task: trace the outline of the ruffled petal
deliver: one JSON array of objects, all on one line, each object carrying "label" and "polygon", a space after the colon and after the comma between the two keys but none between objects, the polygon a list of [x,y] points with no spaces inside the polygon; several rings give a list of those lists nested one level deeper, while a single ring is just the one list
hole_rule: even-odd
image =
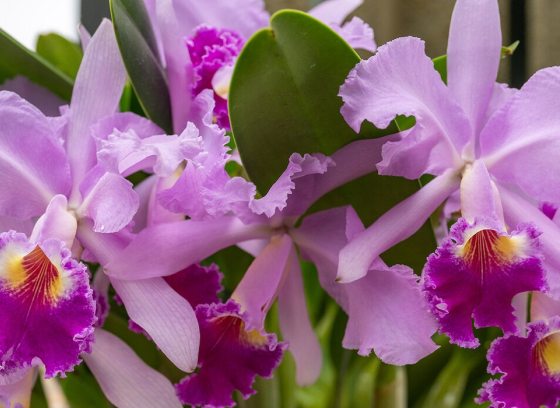
[{"label": "ruffled petal", "polygon": [[488,353],[489,366],[488,371],[492,374],[501,376],[487,382],[480,392],[479,402],[491,402],[492,406],[526,408],[555,408],[560,400],[560,382],[558,378],[560,363],[558,359],[558,351],[560,347],[560,337],[558,333],[560,322],[558,318],[554,318],[547,324],[542,322],[530,323],[527,337],[513,336],[508,336],[495,340]]},{"label": "ruffled petal", "polygon": [[177,397],[172,384],[165,376],[145,364],[133,351],[129,346],[113,334],[97,328],[95,332],[96,341],[91,354],[84,356],[84,360],[94,375],[103,392],[110,402],[120,408],[135,408],[143,406],[157,408],[178,408],[182,406]]},{"label": "ruffled petal", "polygon": [[352,239],[340,252],[337,277],[339,281],[350,282],[365,276],[372,262],[387,249],[409,237],[417,231],[444,200],[452,194],[459,186],[459,177],[454,171],[448,171],[447,173],[434,179],[414,194],[401,202],[383,215],[372,225]]},{"label": "ruffled petal", "polygon": [[193,309],[187,301],[167,284],[163,279],[159,278],[146,279],[134,281],[124,281],[112,278],[111,282],[124,305],[130,318],[137,324],[144,329],[167,357],[180,369],[186,372],[191,372],[196,368],[200,336],[199,329]]},{"label": "ruffled petal", "polygon": [[498,3],[494,0],[458,0],[455,5],[451,21],[447,53],[447,75],[449,89],[454,98],[461,106],[468,117],[472,126],[473,136],[478,135],[484,124],[483,120],[492,95],[501,56],[502,39]]},{"label": "ruffled petal", "polygon": [[233,391],[238,390],[245,399],[256,392],[252,388],[252,383],[257,375],[266,378],[270,377],[281,359],[285,345],[277,342],[275,335],[251,328],[245,314],[241,312],[239,305],[229,300],[226,304],[198,305],[196,312],[201,331],[201,344],[198,371],[187,377],[176,386],[178,395],[183,403],[194,406],[217,407],[233,407],[235,403],[232,397]]},{"label": "ruffled petal", "polygon": [[491,118],[481,135],[481,154],[491,174],[500,182],[517,185],[528,195],[540,201],[560,202],[560,188],[555,176],[560,170],[560,163],[557,159],[560,148],[560,140],[557,136],[560,129],[560,120],[557,114],[557,108],[560,101],[560,67],[554,67],[538,71],[516,94],[506,108],[500,110]]},{"label": "ruffled petal", "polygon": [[[353,129],[358,133],[363,121],[367,120],[380,128],[386,128],[397,115],[413,116],[417,119],[412,133],[405,134],[403,141],[410,137],[421,147],[423,156],[431,156],[430,160],[406,171],[408,177],[421,175],[428,169],[435,174],[440,174],[445,169],[460,165],[459,153],[467,141],[470,133],[470,126],[466,116],[454,101],[439,75],[434,69],[431,59],[426,56],[424,50],[424,42],[416,38],[407,37],[394,40],[379,48],[377,54],[366,61],[359,63],[349,75],[339,94],[345,102],[340,112]],[[402,171],[397,165],[386,169],[386,174],[401,175]],[[411,152],[409,156],[411,160],[418,154],[419,149],[413,150],[407,146]]]},{"label": "ruffled petal", "polygon": [[98,149],[97,156],[99,163],[103,164],[108,170],[127,176],[139,170],[151,170],[156,174],[163,177],[171,175],[183,161],[195,157],[200,151],[200,140],[195,126],[190,123],[179,136],[175,135],[168,136],[150,121],[130,113],[122,113],[106,119],[92,129],[98,143]]},{"label": "ruffled petal", "polygon": [[280,327],[284,341],[287,341],[289,350],[292,354],[296,363],[296,380],[299,386],[311,385],[317,380],[321,372],[323,358],[319,342],[309,318],[302,276],[302,272],[296,252],[292,251],[288,261],[286,277],[278,295],[278,310]]},{"label": "ruffled petal", "polygon": [[542,234],[539,238],[544,256],[544,263],[546,267],[546,278],[551,296],[560,299],[560,251],[558,247],[558,242],[560,242],[560,228],[535,206],[517,194],[510,191],[502,186],[498,186],[504,210],[505,221],[510,225],[518,225],[524,223],[533,223]]},{"label": "ruffled petal", "polygon": [[421,292],[418,279],[409,268],[399,265],[390,268],[377,261],[370,270],[367,276],[350,283],[340,284],[335,282],[337,262],[336,254],[346,243],[349,238],[363,230],[363,226],[356,213],[350,208],[337,208],[308,216],[297,230],[292,234],[305,257],[313,261],[317,267],[321,286],[332,296],[348,315],[348,322],[343,342],[344,348],[357,349],[360,355],[369,355],[372,349],[382,361],[393,365],[412,364],[436,350],[437,346],[431,339],[437,328],[434,320],[428,311],[428,305]]},{"label": "ruffled petal", "polygon": [[104,117],[116,113],[126,78],[125,70],[116,41],[111,22],[105,19],[100,25],[85,51],[73,90],[70,111],[71,118],[68,131],[67,144],[67,150],[72,169],[74,192],[78,191],[79,185],[86,174],[95,164],[96,160],[95,142],[90,133],[90,127],[97,121]]},{"label": "ruffled petal", "polygon": [[69,191],[71,182],[70,175],[70,169],[61,142],[47,118],[36,108],[15,94],[5,91],[0,91],[0,182],[2,186],[0,190],[0,211],[2,215],[20,218],[28,218],[42,214],[52,197],[58,193],[66,195]]},{"label": "ruffled petal", "polygon": [[25,235],[13,231],[0,234],[0,302],[2,306],[2,313],[0,333],[0,374],[9,375],[18,370],[42,363],[45,367],[45,376],[50,377],[70,371],[80,362],[80,354],[88,351],[92,341],[93,327],[95,320],[95,305],[89,285],[89,275],[86,267],[72,259],[70,252],[61,241],[50,239],[37,244],[30,242]]},{"label": "ruffled petal", "polygon": [[97,166],[90,173],[82,186],[83,201],[77,211],[78,215],[84,217],[88,217],[94,221],[94,231],[104,233],[111,233],[118,232],[130,223],[134,216],[139,206],[139,198],[131,183],[123,177],[117,174],[104,172]]},{"label": "ruffled petal", "polygon": [[374,37],[374,31],[368,24],[358,17],[353,17],[350,21],[341,26],[334,24],[330,27],[337,32],[353,49],[362,49],[372,53],[376,51],[377,47]]},{"label": "ruffled petal", "polygon": [[192,307],[196,308],[200,304],[218,303],[219,299],[217,294],[223,290],[221,283],[223,276],[216,264],[213,264],[207,267],[195,264],[175,274],[165,277],[165,281],[178,293],[190,303]]},{"label": "ruffled petal", "polygon": [[106,271],[110,276],[122,279],[140,279],[170,275],[204,259],[222,249],[236,244],[236,243],[258,238],[264,238],[270,235],[269,226],[262,224],[245,225],[235,217],[223,217],[215,220],[203,221],[188,221],[154,225],[143,230],[138,235],[125,249],[114,254],[112,258],[106,265]]},{"label": "ruffled petal", "polygon": [[471,315],[477,328],[497,326],[507,333],[517,333],[512,298],[517,294],[530,291],[541,291],[547,288],[544,271],[540,257],[538,237],[539,233],[531,226],[525,225],[510,234],[505,233],[491,220],[476,219],[472,224],[461,218],[452,228],[449,236],[428,260],[424,270],[424,288],[434,313],[441,326],[441,331],[449,336],[452,343],[465,347],[475,347],[479,345],[472,328]]}]

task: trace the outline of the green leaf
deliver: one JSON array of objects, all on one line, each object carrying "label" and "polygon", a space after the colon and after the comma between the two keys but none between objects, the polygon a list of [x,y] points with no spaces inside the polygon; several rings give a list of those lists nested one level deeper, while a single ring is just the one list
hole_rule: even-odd
[{"label": "green leaf", "polygon": [[146,115],[168,133],[172,133],[171,116],[171,111],[166,74],[160,62],[156,39],[150,23],[149,17],[143,1],[139,0],[110,0],[111,12],[117,40],[123,60],[133,88]]},{"label": "green leaf", "polygon": [[420,408],[430,408],[434,407],[449,408],[458,408],[462,402],[469,376],[474,367],[479,363],[481,358],[485,358],[479,354],[470,350],[455,349],[451,360],[439,374],[433,383]]},{"label": "green leaf", "polygon": [[63,99],[69,101],[71,97],[73,85],[73,80],[67,75],[41,56],[26,48],[0,28],[0,83],[15,76],[20,75],[27,77],[31,81],[48,89]]},{"label": "green leaf", "polygon": [[346,123],[339,112],[343,102],[338,96],[339,88],[352,68],[361,60],[352,48],[327,26],[304,13],[291,10],[285,10],[272,15],[270,28],[262,29],[249,40],[238,59],[231,83],[229,98],[230,116],[234,137],[248,174],[261,193],[265,193],[285,168],[292,152],[309,153],[320,152],[330,154],[357,138],[371,138],[390,133],[395,130],[380,131],[368,124],[364,125],[361,133],[357,135]]},{"label": "green leaf", "polygon": [[[306,14],[286,9],[272,16],[270,28],[260,30],[248,42],[238,59],[231,83],[229,98],[230,116],[234,137],[248,175],[261,193],[265,193],[286,167],[289,156],[294,152],[331,154],[344,145],[361,138],[373,138],[397,132],[396,124],[385,130],[378,130],[368,123],[363,124],[360,134],[356,134],[347,124],[340,113],[342,101],[338,93],[349,72],[361,60],[354,50],[328,27]],[[371,174],[340,188],[324,197],[312,208],[311,212],[349,204],[353,205],[364,223],[368,225],[394,205],[418,190],[418,182],[394,177],[389,178]],[[434,238],[428,223],[413,237],[383,256],[389,263],[406,263],[419,271],[423,265],[426,257],[434,248]],[[403,123],[411,123],[403,119]]]},{"label": "green leaf", "polygon": [[84,53],[78,45],[55,33],[50,34],[40,35],[37,41],[36,47],[37,53],[51,63],[61,71],[73,79],[75,79]]}]

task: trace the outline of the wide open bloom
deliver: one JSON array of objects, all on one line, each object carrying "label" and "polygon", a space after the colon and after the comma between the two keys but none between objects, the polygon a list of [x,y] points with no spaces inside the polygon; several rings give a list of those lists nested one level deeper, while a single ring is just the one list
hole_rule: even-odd
[{"label": "wide open bloom", "polygon": [[[97,164],[95,140],[90,136],[93,125],[116,112],[125,79],[125,74],[110,22],[104,21],[90,41],[77,77],[70,106],[61,117],[51,118],[45,116],[36,108],[12,92],[0,91],[0,170],[0,182],[4,187],[0,193],[0,221],[11,226],[14,222],[23,226],[37,222],[45,228],[56,232],[56,236],[78,257],[85,254],[101,262],[102,257],[97,254],[96,243],[117,232],[126,235],[126,229],[138,207],[138,198],[131,185],[124,177],[106,170]],[[195,313],[189,304],[161,279],[139,282],[133,289],[141,288],[146,292],[138,297],[126,288],[128,282],[123,282],[117,290],[129,311],[133,310],[138,321],[142,321],[144,329],[149,332],[163,352],[180,368],[188,372],[196,366],[199,336]],[[161,376],[162,381],[153,381],[147,389],[152,392],[153,406],[170,406],[168,395],[179,405],[170,383]],[[112,348],[125,357],[132,355],[136,358],[136,372],[140,373],[139,366],[143,365],[147,374],[151,369],[143,364],[131,351],[124,352],[120,340],[114,341],[105,336],[107,347],[99,346],[99,350],[108,350]],[[128,372],[125,367],[104,374]],[[118,390],[130,390],[130,386]],[[42,242],[43,236],[35,242]],[[147,396],[146,392],[136,394]]]},{"label": "wide open bloom", "polygon": [[[322,360],[320,348],[308,318],[297,249],[317,264],[322,283],[348,313],[350,318],[344,345],[366,355],[373,350],[384,360],[396,364],[412,363],[436,349],[430,338],[436,328],[411,270],[400,266],[389,268],[378,261],[373,267],[372,276],[356,284],[338,287],[334,283],[338,250],[348,241],[347,218],[351,217],[352,237],[359,229],[356,215],[347,215],[346,209],[328,211],[305,219],[300,228],[296,222],[319,197],[356,176],[372,172],[372,165],[336,164],[337,160],[356,156],[371,157],[379,154],[380,140],[365,140],[341,150],[332,159],[321,155],[292,155],[286,170],[263,198],[255,198],[256,187],[241,177],[230,177],[225,170],[225,164],[230,158],[226,148],[228,140],[224,131],[212,123],[213,97],[207,92],[201,94],[195,103],[203,114],[197,124],[204,148],[200,155],[189,160],[174,185],[158,194],[157,205],[191,218],[178,222],[174,220],[144,228],[127,247],[107,265],[107,273],[119,279],[144,279],[170,275],[204,259],[223,248],[236,244],[257,257],[231,297],[246,315],[247,327],[262,330],[266,313],[278,297],[282,333],[297,361],[299,384],[311,384],[319,374]],[[113,145],[102,153],[109,159],[111,151],[124,161],[133,156],[125,145]],[[402,307],[403,302],[410,305],[406,308]]]},{"label": "wide open bloom", "polygon": [[[500,272],[490,275],[505,288],[503,294],[507,299],[519,291],[542,290],[545,286],[538,266],[534,228],[541,233],[542,252],[549,263],[558,264],[558,252],[552,241],[558,239],[558,227],[536,208],[539,202],[558,202],[560,191],[554,176],[559,165],[557,134],[560,124],[555,113],[560,85],[560,68],[550,68],[539,71],[517,92],[495,83],[500,56],[501,40],[498,5],[495,0],[468,1],[458,0],[452,17],[447,56],[448,87],[444,84],[424,51],[424,42],[415,38],[399,38],[380,48],[375,56],[357,66],[340,90],[345,103],[341,111],[348,123],[357,131],[364,119],[385,128],[397,114],[412,115],[417,119],[414,126],[383,146],[382,159],[377,166],[380,173],[415,178],[425,173],[437,176],[419,191],[386,213],[364,232],[360,234],[341,251],[338,275],[342,281],[352,281],[365,275],[372,261],[388,248],[412,235],[444,201],[460,197],[460,209],[468,224],[454,228],[456,244],[444,244],[428,265],[432,278],[429,289],[435,284],[449,293],[432,293],[433,298],[447,298],[441,306],[449,311],[458,304],[471,310],[455,310],[468,316],[479,306],[485,308],[484,299],[491,297],[485,285],[478,285],[477,291],[461,292],[457,285],[444,289],[442,278],[444,263],[460,262],[460,247],[473,238],[482,243],[495,242],[488,251],[477,251],[481,256],[470,268],[465,261],[460,266],[465,271],[486,269]],[[482,325],[496,324],[508,331],[512,328],[509,314],[497,320],[490,314],[477,319]],[[508,274],[521,266],[527,269],[523,280],[514,285]],[[549,284],[554,291],[560,283],[554,276],[555,268],[546,270]],[[472,238],[468,232],[480,224],[485,232]],[[474,339],[458,334],[457,340],[473,344]],[[506,252],[499,248],[504,242],[511,246]],[[507,226],[519,229],[512,234]],[[531,222],[535,227],[522,227]],[[448,276],[452,283],[455,276]]]},{"label": "wide open bloom", "polygon": [[533,295],[531,310],[531,317],[532,323],[527,324],[527,334],[505,336],[494,341],[488,353],[489,373],[499,377],[489,380],[480,391],[479,402],[490,402],[492,407],[517,408],[555,408],[560,401],[560,303],[546,295],[537,293]]},{"label": "wide open bloom", "polygon": [[[171,99],[173,125],[175,132],[181,132],[192,117],[190,112],[192,100],[203,89],[212,89],[216,104],[214,113],[221,127],[229,128],[229,120],[227,110],[227,98],[229,91],[229,84],[235,61],[244,43],[258,30],[269,25],[269,17],[263,0],[225,0],[215,1],[211,4],[198,0],[144,0],[158,41],[161,58],[167,74]],[[328,24],[354,47],[375,51],[372,29],[357,17],[343,25],[344,19],[361,4],[363,0],[328,0],[308,12]]]}]

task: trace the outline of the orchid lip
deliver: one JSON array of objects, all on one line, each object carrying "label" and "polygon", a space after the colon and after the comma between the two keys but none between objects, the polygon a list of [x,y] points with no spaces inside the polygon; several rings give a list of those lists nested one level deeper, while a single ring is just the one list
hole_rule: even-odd
[{"label": "orchid lip", "polygon": [[560,375],[560,330],[556,330],[547,334],[536,343],[532,351],[532,359],[534,366],[548,375],[556,376]]}]

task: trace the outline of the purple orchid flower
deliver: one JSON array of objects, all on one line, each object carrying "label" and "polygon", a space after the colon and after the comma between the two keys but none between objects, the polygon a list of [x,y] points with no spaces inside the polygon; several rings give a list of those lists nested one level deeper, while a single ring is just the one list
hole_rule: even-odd
[{"label": "purple orchid flower", "polygon": [[[190,111],[193,98],[203,89],[210,89],[214,92],[216,117],[220,126],[229,129],[229,119],[227,111],[227,99],[230,81],[234,63],[244,43],[258,30],[268,25],[270,16],[265,10],[264,0],[215,1],[211,4],[198,0],[144,0],[158,41],[160,56],[167,73],[172,107],[173,127],[176,132],[181,132],[192,118]],[[329,25],[349,42],[351,46],[374,52],[376,47],[373,37],[373,30],[356,16],[349,22],[343,25],[344,19],[353,11],[362,4],[362,0],[328,0],[308,12]]]},{"label": "purple orchid flower", "polygon": [[[198,113],[195,123],[202,141],[203,151],[188,161],[174,185],[158,194],[157,204],[167,211],[188,215],[190,219],[178,222],[172,221],[145,227],[122,252],[106,265],[108,274],[119,279],[144,279],[172,275],[206,258],[221,249],[236,244],[257,257],[232,296],[247,320],[246,328],[262,330],[266,313],[278,297],[282,333],[297,361],[297,379],[300,384],[311,384],[320,372],[322,360],[320,348],[307,316],[297,246],[306,258],[316,262],[325,289],[336,299],[350,316],[344,345],[366,355],[373,350],[384,360],[396,364],[412,363],[432,352],[436,347],[430,338],[436,329],[412,271],[400,266],[389,268],[379,261],[374,264],[372,276],[353,285],[335,285],[336,254],[347,242],[347,237],[359,229],[356,215],[339,209],[306,218],[300,228],[296,222],[319,197],[350,180],[373,170],[371,162],[364,165],[347,164],[350,157],[377,157],[384,140],[363,140],[340,150],[332,159],[321,155],[292,155],[286,170],[265,196],[255,199],[256,187],[241,177],[229,177],[224,166],[231,158],[228,153],[226,132],[211,122],[215,103],[211,93],[206,91],[198,96],[193,105]],[[135,153],[124,144],[113,144],[99,151],[109,162],[119,157],[122,170],[138,167],[132,159]],[[348,221],[353,227],[349,230],[345,229]],[[389,331],[393,336],[384,336]]]},{"label": "purple orchid flower", "polygon": [[[17,224],[25,228],[36,220],[42,232],[33,242],[41,243],[49,237],[55,236],[77,255],[87,254],[102,262],[105,254],[100,250],[106,239],[126,240],[126,229],[137,209],[139,200],[131,185],[124,177],[106,170],[97,164],[95,140],[90,136],[92,128],[100,121],[114,114],[117,109],[125,79],[125,73],[118,51],[111,24],[105,20],[88,44],[76,81],[70,106],[61,117],[48,118],[32,105],[11,92],[0,91],[0,141],[3,153],[0,158],[1,180],[4,187],[0,195],[0,217],[2,225]],[[199,338],[198,326],[194,312],[186,300],[179,295],[161,278],[137,282],[112,282],[128,309],[150,334],[164,353],[182,370],[189,372],[196,366]],[[138,406],[149,402],[151,406],[171,407],[180,405],[170,382],[163,376],[147,366],[120,340],[98,328],[95,332],[97,340],[91,354],[82,355],[92,368],[108,397],[119,406]],[[102,359],[115,359],[112,365],[96,364]],[[147,387],[138,379],[153,378]],[[42,298],[49,299],[46,291]]]},{"label": "purple orchid flower", "polygon": [[490,402],[492,407],[541,408],[539,407],[553,408],[557,406],[560,401],[560,361],[559,357],[560,343],[559,331],[560,327],[560,302],[542,293],[535,293],[532,298],[531,311],[531,317],[532,323],[528,324],[526,334],[510,335],[498,339],[493,342],[488,353],[489,366],[488,370],[490,374],[499,376],[485,383],[479,393],[478,403]]},{"label": "purple orchid flower", "polygon": [[[417,124],[383,145],[382,160],[376,165],[380,173],[415,178],[425,173],[437,176],[419,191],[386,213],[364,232],[360,234],[341,251],[338,275],[340,280],[349,282],[364,276],[373,260],[390,247],[412,235],[446,199],[460,197],[460,208],[464,219],[453,230],[453,234],[428,261],[426,276],[426,288],[436,315],[441,320],[445,315],[467,324],[467,318],[474,312],[477,326],[497,325],[508,331],[513,330],[510,307],[505,306],[517,292],[547,289],[543,276],[535,229],[541,232],[542,251],[549,264],[558,265],[558,252],[551,243],[558,238],[558,227],[537,209],[536,200],[557,203],[560,195],[553,175],[558,164],[555,135],[559,125],[554,112],[560,78],[560,68],[551,68],[539,71],[517,92],[495,83],[500,56],[501,40],[498,5],[496,0],[467,1],[458,0],[452,16],[448,48],[448,87],[444,84],[424,51],[423,41],[410,37],[397,39],[380,48],[375,56],[361,63],[352,71],[340,92],[344,100],[342,113],[349,124],[357,131],[364,119],[385,128],[397,114],[414,115]],[[472,346],[476,344],[471,332],[449,326],[443,329],[458,343]],[[489,290],[494,278],[505,289],[496,300],[496,307],[506,308],[499,313],[489,314],[490,300],[498,292]],[[557,268],[547,269],[547,281],[554,291],[560,282],[554,275]],[[472,280],[468,291],[462,291],[466,279]],[[453,275],[457,266],[462,272],[462,279]],[[518,225],[518,232],[510,233],[507,227]],[[475,250],[475,242],[485,246]],[[508,273],[514,273],[518,278],[512,279]]]}]

